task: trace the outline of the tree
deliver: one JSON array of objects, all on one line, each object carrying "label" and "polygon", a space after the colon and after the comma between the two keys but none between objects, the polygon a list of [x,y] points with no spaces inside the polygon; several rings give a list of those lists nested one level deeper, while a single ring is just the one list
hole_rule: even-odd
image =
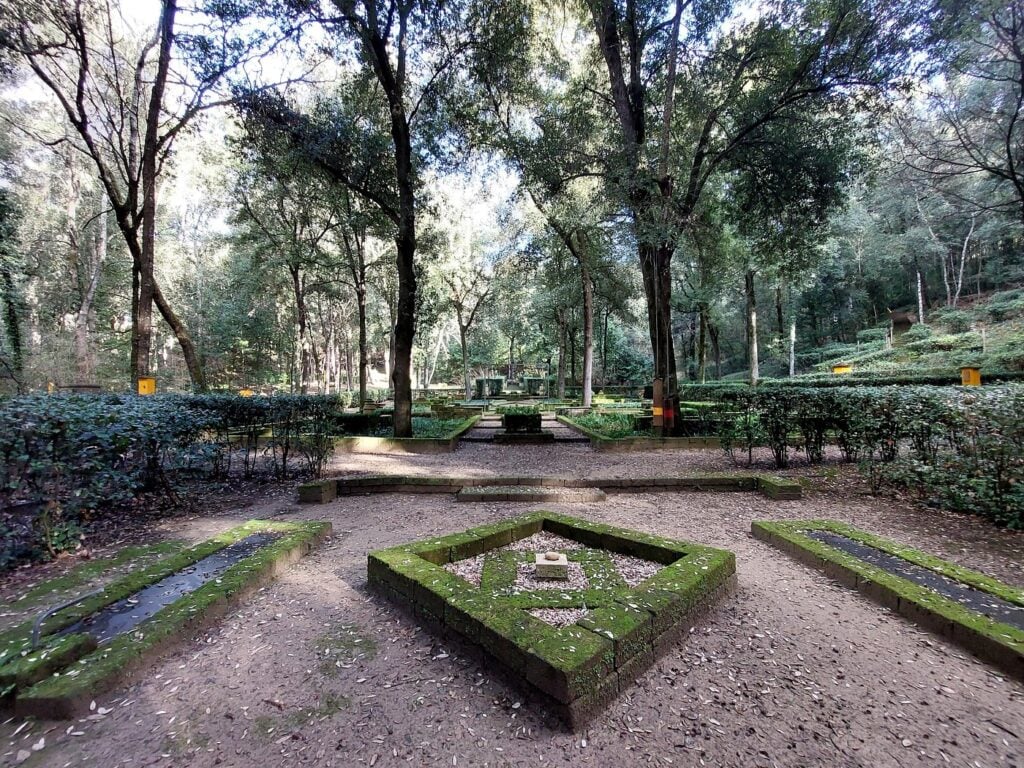
[{"label": "tree", "polygon": [[6,189],[0,188],[0,300],[4,333],[4,343],[0,350],[0,378],[9,378],[21,389],[21,372],[23,361],[20,309],[21,300],[14,279],[17,257],[16,230],[20,212],[14,206]]},{"label": "tree", "polygon": [[133,261],[131,378],[135,380],[151,372],[152,304],[175,333],[196,391],[207,388],[199,357],[186,327],[172,309],[154,275],[158,182],[172,151],[174,139],[208,103],[207,97],[227,66],[209,73],[188,89],[176,111],[169,107],[168,90],[188,81],[172,67],[176,35],[177,0],[162,0],[160,16],[152,37],[130,50],[109,1],[95,0],[47,0],[29,5],[14,6],[0,15],[0,24],[6,30],[0,38],[0,46],[17,54],[59,102],[75,135],[74,145],[93,162]]},{"label": "tree", "polygon": [[240,174],[237,189],[240,208],[236,221],[246,226],[248,236],[256,240],[264,262],[272,268],[284,267],[287,271],[293,299],[298,357],[298,390],[307,393],[320,366],[310,324],[308,271],[317,269],[322,263],[326,244],[331,233],[344,225],[338,210],[341,201],[330,201],[333,190],[321,183],[316,174],[287,154],[275,153],[252,158],[252,165]]},{"label": "tree", "polygon": [[342,100],[311,114],[298,112],[281,97],[249,99],[247,111],[290,137],[295,146],[307,148],[311,160],[335,180],[376,207],[391,224],[396,250],[397,292],[391,377],[394,396],[394,435],[412,436],[411,368],[417,306],[417,225],[422,171],[430,156],[443,150],[439,138],[448,127],[435,121],[442,115],[443,97],[458,77],[457,66],[477,50],[494,59],[509,58],[513,49],[507,44],[521,24],[517,3],[511,2],[494,6],[487,2],[439,3],[429,0],[333,0],[323,13],[313,8],[306,16],[339,42],[356,50],[355,72]]},{"label": "tree", "polygon": [[597,136],[598,114],[587,93],[592,73],[582,66],[575,50],[561,51],[563,24],[550,15],[539,15],[532,31],[532,41],[519,65],[511,71],[484,70],[479,85],[479,126],[485,142],[497,150],[518,170],[522,190],[578,266],[582,296],[583,348],[582,406],[590,407],[592,401],[594,362],[594,271],[599,270],[605,243],[601,226],[609,213]]},{"label": "tree", "polygon": [[739,155],[758,151],[766,127],[798,119],[801,112],[816,111],[842,121],[845,107],[855,96],[890,86],[905,69],[911,52],[930,41],[932,22],[943,14],[914,2],[873,3],[853,0],[792,4],[774,11],[762,6],[760,19],[747,23],[728,17],[727,8],[682,0],[643,3],[635,0],[586,0],[596,38],[608,74],[606,94],[617,131],[610,163],[621,201],[630,213],[648,306],[648,320],[657,376],[674,388],[675,362],[671,331],[671,261],[682,233],[691,225],[709,183],[736,164]]},{"label": "tree", "polygon": [[447,297],[450,304],[455,311],[461,349],[465,399],[470,400],[473,394],[470,379],[468,351],[468,334],[477,316],[479,310],[489,296],[491,275],[487,266],[482,264],[473,264],[466,270],[443,270],[440,278],[447,290]]},{"label": "tree", "polygon": [[896,121],[904,140],[902,148],[906,162],[934,186],[955,193],[976,211],[996,211],[1013,214],[1024,224],[1024,3],[1020,0],[984,1],[966,7],[966,39],[955,41],[945,77],[926,88],[923,103],[913,105]]}]

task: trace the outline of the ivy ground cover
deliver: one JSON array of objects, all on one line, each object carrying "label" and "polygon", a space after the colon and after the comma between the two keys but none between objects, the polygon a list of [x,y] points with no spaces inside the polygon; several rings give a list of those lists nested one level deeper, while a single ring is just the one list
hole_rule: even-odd
[{"label": "ivy ground cover", "polygon": [[[410,609],[424,624],[457,635],[486,652],[508,670],[512,679],[542,693],[570,726],[576,729],[616,697],[669,646],[675,644],[702,611],[733,585],[736,559],[730,552],[541,511],[439,538],[434,538],[373,552],[368,557],[369,586]],[[553,548],[567,552],[570,576],[567,582],[542,582],[532,577],[533,554]]]}]

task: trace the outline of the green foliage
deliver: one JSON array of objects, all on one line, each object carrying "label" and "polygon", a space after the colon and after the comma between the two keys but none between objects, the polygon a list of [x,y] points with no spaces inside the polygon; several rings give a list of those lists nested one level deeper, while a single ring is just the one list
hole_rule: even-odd
[{"label": "green foliage", "polygon": [[585,429],[596,433],[608,439],[617,439],[638,436],[651,436],[650,430],[640,431],[635,430],[635,421],[632,415],[625,413],[592,412],[584,414],[573,416],[573,420]]},{"label": "green foliage", "polygon": [[230,395],[136,397],[131,395],[45,396],[34,395],[9,399],[0,406],[0,509],[18,504],[23,517],[34,514],[31,525],[9,531],[0,548],[0,568],[40,554],[54,555],[79,546],[84,525],[101,515],[130,507],[143,493],[160,492],[176,500],[169,475],[184,471],[219,478],[231,472],[232,457],[241,452],[245,476],[252,473],[260,449],[268,449],[276,475],[285,479],[296,456],[302,458],[310,475],[319,476],[333,450],[334,423],[343,409],[343,400],[333,396],[285,395],[247,398]]},{"label": "green foliage", "polygon": [[467,422],[462,418],[442,418],[414,417],[412,421],[413,429],[413,437],[417,438],[438,439],[450,438],[454,432]]},{"label": "green foliage", "polygon": [[973,321],[973,316],[968,312],[960,309],[952,308],[943,308],[932,313],[932,318],[945,326],[951,334],[960,334],[970,331]]},{"label": "green foliage", "polygon": [[1001,322],[1014,317],[1024,315],[1024,288],[995,294],[988,303],[986,307],[987,314],[993,321]]},{"label": "green foliage", "polygon": [[495,409],[495,413],[499,415],[532,415],[541,414],[542,410],[536,406],[515,405],[517,406],[499,406]]},{"label": "green foliage", "polygon": [[884,342],[888,337],[889,327],[883,327],[881,328],[873,328],[861,330],[856,335],[857,341],[862,343],[877,342]]},{"label": "green foliage", "polygon": [[933,332],[930,326],[921,323],[913,326],[907,331],[901,337],[904,342],[911,342],[925,340],[932,336]]},{"label": "green foliage", "polygon": [[848,461],[860,460],[875,490],[888,483],[915,490],[922,499],[947,509],[984,515],[1003,527],[1024,528],[1024,385],[1007,385],[982,388],[942,387],[852,387],[808,388],[764,386],[758,388],[718,387],[717,394],[733,416],[722,423],[720,435],[724,447],[731,452],[739,448],[751,455],[754,447],[764,444],[771,448],[777,468],[786,467],[790,449],[801,449],[810,463],[821,462],[826,441],[833,439]]}]

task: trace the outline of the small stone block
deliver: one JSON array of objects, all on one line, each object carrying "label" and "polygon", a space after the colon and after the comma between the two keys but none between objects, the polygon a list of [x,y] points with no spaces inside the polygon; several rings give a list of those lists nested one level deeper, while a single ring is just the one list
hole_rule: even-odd
[{"label": "small stone block", "polygon": [[[568,579],[568,560],[565,553],[548,552],[536,554],[535,559],[536,576],[539,578],[558,579]],[[554,554],[554,558],[548,557]]]},{"label": "small stone block", "polygon": [[326,503],[335,499],[337,495],[337,485],[335,480],[326,480],[304,484],[299,487],[299,503]]}]

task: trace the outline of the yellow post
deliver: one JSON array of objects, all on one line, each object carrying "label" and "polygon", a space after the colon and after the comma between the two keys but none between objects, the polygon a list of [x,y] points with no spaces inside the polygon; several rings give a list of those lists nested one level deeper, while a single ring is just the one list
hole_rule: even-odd
[{"label": "yellow post", "polygon": [[974,367],[966,366],[960,368],[963,386],[981,386],[981,373],[980,368]]},{"label": "yellow post", "polygon": [[137,394],[146,396],[155,394],[156,390],[156,377],[139,377],[137,383]]},{"label": "yellow post", "polygon": [[653,382],[652,402],[652,428],[659,431],[663,429],[664,425],[664,384],[661,378],[655,378]]},{"label": "yellow post", "polygon": [[832,373],[835,375],[840,375],[851,374],[853,370],[853,366],[848,364],[841,364],[837,365],[832,365]]},{"label": "yellow post", "polygon": [[254,395],[254,391],[247,387],[239,390],[238,394],[242,397],[251,397]]}]

